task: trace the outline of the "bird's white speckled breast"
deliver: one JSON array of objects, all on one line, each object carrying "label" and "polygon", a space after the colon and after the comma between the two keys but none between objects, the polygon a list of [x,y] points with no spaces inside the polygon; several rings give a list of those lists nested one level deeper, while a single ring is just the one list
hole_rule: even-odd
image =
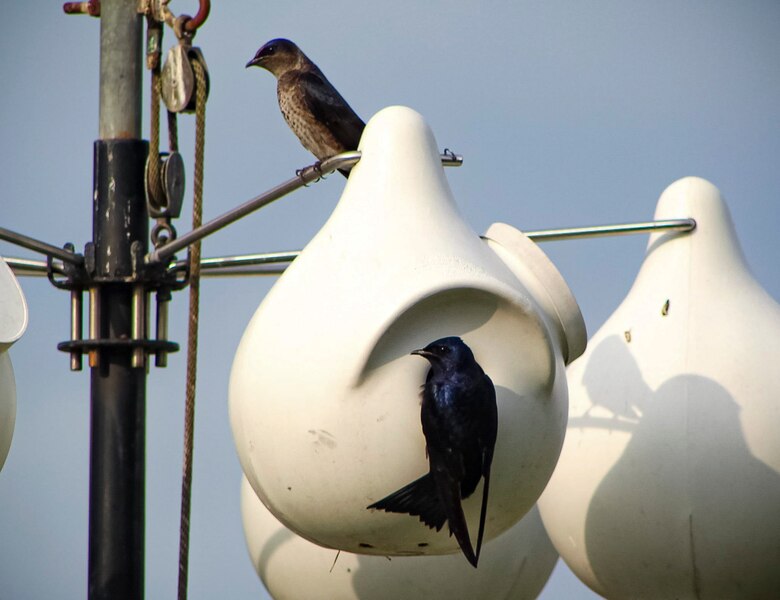
[{"label": "bird's white speckled breast", "polygon": [[317,121],[308,109],[299,86],[287,81],[284,77],[279,80],[277,95],[280,108],[286,122],[299,139],[304,147],[321,161],[342,151],[338,142],[325,125]]}]

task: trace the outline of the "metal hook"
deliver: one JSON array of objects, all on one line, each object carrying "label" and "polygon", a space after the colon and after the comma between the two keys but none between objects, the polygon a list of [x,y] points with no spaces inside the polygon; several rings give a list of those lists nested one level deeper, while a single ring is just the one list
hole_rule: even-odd
[{"label": "metal hook", "polygon": [[160,219],[153,227],[150,238],[155,249],[160,248],[166,244],[176,239],[176,231],[172,224],[162,219]]},{"label": "metal hook", "polygon": [[194,35],[198,28],[205,22],[209,15],[210,9],[210,0],[199,0],[199,9],[194,18],[186,17],[186,21],[183,26],[183,30],[190,35]]}]

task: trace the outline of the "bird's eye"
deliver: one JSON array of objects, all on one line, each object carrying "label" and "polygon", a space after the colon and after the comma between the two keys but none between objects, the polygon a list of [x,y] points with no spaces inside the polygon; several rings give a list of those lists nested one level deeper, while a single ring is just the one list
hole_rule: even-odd
[{"label": "bird's eye", "polygon": [[265,53],[267,55],[272,55],[275,53],[276,49],[276,47],[274,46],[270,46],[266,48]]},{"label": "bird's eye", "polygon": [[446,354],[449,352],[449,348],[446,346],[441,346],[440,345],[439,350],[441,354]]}]

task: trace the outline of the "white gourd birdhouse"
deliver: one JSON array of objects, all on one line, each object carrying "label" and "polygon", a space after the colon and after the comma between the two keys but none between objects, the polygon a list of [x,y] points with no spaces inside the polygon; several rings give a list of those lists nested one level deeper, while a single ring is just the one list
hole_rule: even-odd
[{"label": "white gourd birdhouse", "polygon": [[478,569],[472,569],[462,555],[402,557],[365,556],[323,548],[296,535],[279,523],[262,503],[244,477],[241,490],[241,509],[247,548],[253,565],[271,596],[276,600],[356,600],[369,598],[373,600],[451,600],[455,598],[489,598],[493,600],[532,600],[538,596],[551,574],[558,557],[545,531],[537,508],[533,507],[516,525],[484,546]]},{"label": "white gourd birdhouse", "polygon": [[780,307],[750,275],[726,206],[717,188],[703,179],[688,177],[669,185],[659,200],[655,219],[694,217],[698,226],[691,234],[657,233],[650,237],[646,258],[627,297],[590,341],[586,353],[569,367],[570,413],[566,439],[558,466],[539,503],[545,525],[556,548],[577,576],[596,592],[610,598],[780,598],[780,369]]},{"label": "white gourd birdhouse", "polygon": [[0,470],[2,468],[10,448],[14,429],[16,410],[16,388],[13,370],[8,351],[11,345],[21,337],[27,327],[28,315],[26,302],[20,286],[13,273],[4,260],[0,257]]},{"label": "white gourd birdhouse", "polygon": [[[435,139],[420,115],[404,106],[383,109],[367,125],[360,146],[362,158],[352,171],[340,201],[328,221],[270,291],[249,323],[235,356],[229,390],[230,420],[241,465],[253,489],[278,520],[301,536],[322,546],[378,555],[440,554],[459,551],[455,539],[426,527],[415,517],[365,508],[429,471],[420,419],[420,393],[429,365],[410,352],[444,336],[462,336],[496,386],[499,426],[493,463],[485,539],[490,539],[512,526],[533,506],[552,473],[563,440],[567,408],[565,363],[583,352],[586,336],[579,308],[554,267],[519,231],[497,224],[483,241],[459,215],[446,180]],[[472,539],[476,539],[482,484],[463,504]]]}]

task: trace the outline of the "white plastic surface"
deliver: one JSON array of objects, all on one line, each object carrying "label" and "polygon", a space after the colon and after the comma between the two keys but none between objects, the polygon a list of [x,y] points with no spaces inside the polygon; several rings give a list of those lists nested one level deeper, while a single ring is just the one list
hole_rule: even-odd
[{"label": "white plastic surface", "polygon": [[22,336],[27,326],[28,320],[28,314],[26,302],[20,286],[15,276],[4,260],[0,256],[0,352],[3,352]]},{"label": "white plastic surface", "polygon": [[16,411],[16,391],[14,375],[10,358],[7,352],[0,352],[0,471],[3,466],[9,451],[13,435]]},{"label": "white plastic surface", "polygon": [[[427,362],[408,353],[442,336],[457,335],[464,339],[497,387],[499,429],[493,466],[486,532],[487,540],[511,527],[533,506],[553,470],[563,440],[567,402],[562,338],[567,338],[567,348],[584,347],[585,331],[570,325],[582,317],[568,290],[544,290],[545,298],[534,297],[542,286],[499,241],[485,243],[471,230],[458,213],[443,172],[435,139],[419,114],[405,107],[392,107],[379,112],[367,125],[360,147],[362,155],[332,216],[271,290],[248,325],[233,362],[229,404],[232,429],[242,467],[255,492],[280,521],[300,535],[319,544],[355,552],[389,555],[439,554],[459,551],[454,538],[427,528],[415,517],[365,509],[368,505],[428,472],[420,420],[420,390],[428,368]],[[463,504],[471,531],[476,533],[482,486]],[[545,257],[537,269],[555,271]]]},{"label": "white plastic surface", "polygon": [[247,481],[242,479],[241,508],[247,546],[252,564],[274,600],[441,600],[489,598],[493,600],[531,600],[537,597],[549,577],[558,557],[544,530],[537,507],[532,508],[518,524],[484,546],[478,569],[473,569],[462,555],[419,557],[388,557],[359,555],[343,552],[336,558],[337,551],[320,547],[297,536],[278,522],[257,497]]},{"label": "white plastic surface", "polygon": [[16,389],[14,376],[10,358],[7,351],[13,343],[19,339],[26,329],[28,317],[27,305],[20,286],[11,270],[2,258],[0,258],[0,469],[2,469],[10,447],[14,429],[16,410]]},{"label": "white plastic surface", "polygon": [[689,177],[673,183],[660,197],[655,219],[694,217],[698,226],[692,234],[660,233],[650,237],[646,258],[627,297],[589,343],[587,352],[569,367],[570,415],[566,440],[559,464],[539,503],[545,525],[556,548],[575,573],[596,592],[610,598],[780,598],[780,307],[756,282],[747,268],[726,206],[716,188],[705,180]]},{"label": "white plastic surface", "polygon": [[564,280],[553,264],[537,244],[513,227],[503,223],[494,223],[483,237],[490,248],[503,260],[516,276],[528,289],[548,321],[551,331],[555,332],[559,346],[563,354],[564,362],[568,364],[583,354],[587,343],[586,326],[576,301]]}]

